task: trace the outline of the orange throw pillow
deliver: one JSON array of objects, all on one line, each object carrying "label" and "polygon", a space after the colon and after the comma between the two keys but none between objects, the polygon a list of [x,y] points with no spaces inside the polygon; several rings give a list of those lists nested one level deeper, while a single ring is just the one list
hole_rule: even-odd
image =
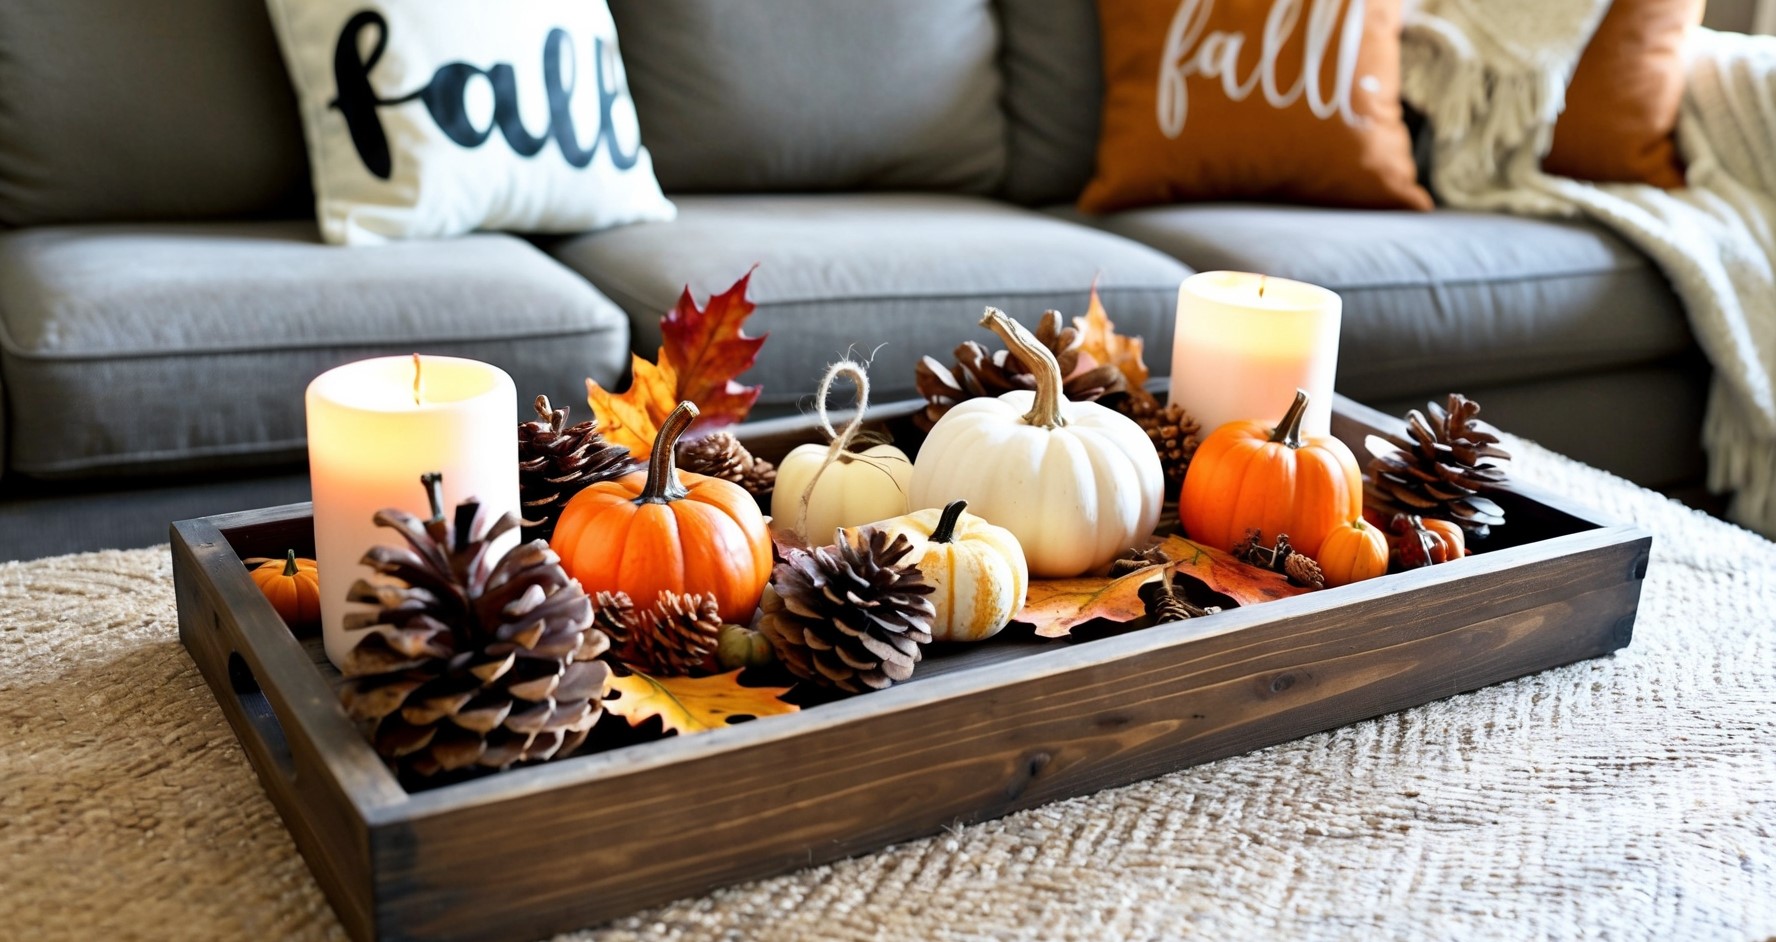
[{"label": "orange throw pillow", "polygon": [[1683,39],[1690,28],[1701,22],[1705,0],[1614,0],[1579,62],[1567,91],[1566,108],[1557,121],[1550,151],[1543,161],[1543,170],[1552,174],[1590,181],[1644,183],[1669,189],[1684,186],[1683,168],[1673,138],[1684,89]]},{"label": "orange throw pillow", "polygon": [[1432,199],[1419,184],[1399,98],[1401,0],[1099,0],[1106,90],[1095,174],[1078,202],[1082,211],[1098,213],[1156,204],[1198,200],[1257,199],[1364,208],[1431,209]]}]

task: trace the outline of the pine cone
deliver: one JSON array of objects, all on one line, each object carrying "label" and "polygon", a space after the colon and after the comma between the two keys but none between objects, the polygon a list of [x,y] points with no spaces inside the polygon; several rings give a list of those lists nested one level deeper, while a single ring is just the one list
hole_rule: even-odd
[{"label": "pine cone", "polygon": [[566,428],[569,408],[552,409],[547,396],[538,396],[533,403],[539,419],[519,424],[518,430],[521,501],[526,517],[522,536],[526,540],[550,538],[562,508],[573,495],[594,482],[613,479],[644,469],[643,463],[633,458],[628,449],[608,443],[596,430],[596,421],[588,421]]},{"label": "pine cone", "polygon": [[852,538],[807,552],[791,551],[775,568],[771,587],[765,594],[760,630],[769,640],[783,665],[798,677],[853,693],[884,688],[910,677],[921,656],[920,645],[931,642],[930,627],[936,610],[928,597],[934,588],[925,582],[917,565],[905,560],[913,545],[900,533],[890,541],[888,531],[866,526]]},{"label": "pine cone", "polygon": [[[947,367],[929,356],[922,358],[915,371],[915,387],[928,404],[915,418],[916,424],[928,431],[952,406],[971,398],[1000,395],[1011,391],[1036,389],[1033,371],[1006,350],[990,351],[979,342],[966,341],[954,350],[955,366]],[[1064,325],[1064,318],[1058,311],[1045,311],[1034,333],[1037,340],[1055,354],[1063,377],[1063,392],[1069,401],[1092,401],[1127,389],[1126,379],[1114,365],[1101,364],[1082,371],[1078,368],[1082,338],[1076,328]]]},{"label": "pine cone", "polygon": [[492,522],[478,501],[460,503],[451,521],[443,515],[440,475],[423,477],[430,493],[432,517],[426,521],[390,508],[376,513],[376,524],[398,530],[408,546],[374,546],[362,561],[390,580],[382,585],[359,579],[347,594],[351,601],[375,605],[376,610],[347,615],[346,629],[368,629],[344,659],[341,698],[353,718],[370,723],[373,746],[396,771],[424,777],[458,769],[502,769],[519,762],[535,762],[569,754],[582,743],[600,716],[610,674],[600,659],[609,642],[593,624],[592,602],[562,568],[558,557],[540,539],[517,547],[494,564],[486,558],[492,542],[520,525],[512,513]]},{"label": "pine cone", "polygon": [[1321,589],[1325,587],[1325,579],[1320,566],[1312,559],[1306,555],[1298,552],[1291,552],[1285,560],[1283,572],[1293,584],[1312,589]]},{"label": "pine cone", "polygon": [[1509,460],[1509,454],[1496,446],[1500,439],[1493,427],[1477,418],[1481,406],[1459,394],[1449,395],[1446,408],[1427,402],[1428,417],[1414,409],[1407,416],[1409,438],[1385,436],[1395,450],[1378,452],[1368,466],[1366,492],[1372,504],[1386,513],[1416,514],[1451,520],[1478,539],[1487,536],[1491,526],[1504,524],[1504,508],[1477,492],[1499,488],[1507,478],[1504,469],[1489,459]]},{"label": "pine cone", "polygon": [[717,665],[716,654],[723,625],[714,595],[683,594],[667,591],[661,594],[652,607],[633,616],[633,629],[626,643],[616,649],[614,656],[623,663],[654,676],[701,676],[714,673]]},{"label": "pine cone", "polygon": [[771,462],[754,457],[733,434],[725,432],[715,432],[693,440],[683,441],[678,446],[677,459],[680,470],[720,478],[739,485],[756,496],[769,495],[775,483],[776,469]]},{"label": "pine cone", "polygon": [[768,496],[773,492],[777,477],[777,467],[765,459],[754,457],[751,466],[740,481],[741,486],[756,497]]},{"label": "pine cone", "polygon": [[1111,402],[1112,406],[1135,421],[1147,434],[1154,445],[1165,473],[1165,493],[1175,496],[1181,488],[1191,460],[1200,442],[1200,425],[1181,405],[1174,403],[1161,406],[1156,398],[1144,389],[1132,388],[1124,395],[1115,397]]},{"label": "pine cone", "polygon": [[606,635],[613,652],[622,650],[631,643],[636,630],[637,616],[631,597],[625,592],[600,591],[593,597],[594,625]]}]

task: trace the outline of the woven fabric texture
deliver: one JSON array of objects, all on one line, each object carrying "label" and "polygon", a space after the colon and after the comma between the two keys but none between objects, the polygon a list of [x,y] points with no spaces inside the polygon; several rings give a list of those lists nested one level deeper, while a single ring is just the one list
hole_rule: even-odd
[{"label": "woven fabric texture", "polygon": [[[1776,545],[1525,443],[1511,442],[1519,475],[1652,529],[1656,541],[1633,644],[1626,651],[1268,749],[890,848],[862,857],[685,900],[565,937],[580,942],[667,940],[1349,939],[1767,939],[1776,927]],[[45,940],[110,938],[343,940],[344,936],[178,639],[169,559],[165,547],[0,565],[0,935]]]}]

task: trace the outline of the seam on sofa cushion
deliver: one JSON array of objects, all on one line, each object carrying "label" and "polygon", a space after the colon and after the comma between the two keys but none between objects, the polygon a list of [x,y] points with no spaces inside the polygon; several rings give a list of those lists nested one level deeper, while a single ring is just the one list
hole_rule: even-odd
[{"label": "seam on sofa cushion", "polygon": [[[284,344],[249,347],[221,347],[169,350],[123,351],[112,354],[104,354],[84,352],[47,354],[24,351],[17,346],[5,329],[4,319],[0,317],[0,352],[23,361],[69,363],[125,360],[166,359],[202,356],[273,353],[324,350],[347,347],[363,347],[413,343],[413,336],[382,338],[350,338],[331,343]],[[463,337],[426,337],[423,342],[427,344],[466,344],[590,336],[619,330],[618,324],[576,328],[568,331],[539,331]]]}]

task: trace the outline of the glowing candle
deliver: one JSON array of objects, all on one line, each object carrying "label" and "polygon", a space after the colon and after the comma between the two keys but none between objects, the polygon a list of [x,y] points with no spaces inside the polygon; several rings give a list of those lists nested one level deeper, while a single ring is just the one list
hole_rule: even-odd
[{"label": "glowing candle", "polygon": [[1170,401],[1182,404],[1200,424],[1204,434],[1229,421],[1255,419],[1275,424],[1292,404],[1297,388],[1308,392],[1311,401],[1303,423],[1304,434],[1323,435],[1329,432],[1333,381],[1336,367],[1342,303],[1337,293],[1311,284],[1248,273],[1219,271],[1194,274],[1180,285],[1170,381]]},{"label": "glowing candle", "polygon": [[[316,550],[325,650],[337,666],[362,632],[347,633],[342,622],[348,611],[367,607],[345,601],[349,589],[359,579],[375,575],[359,561],[374,544],[405,545],[398,532],[372,523],[376,510],[394,506],[426,519],[431,514],[421,474],[441,472],[446,514],[460,501],[475,497],[494,514],[520,511],[516,435],[516,394],[512,378],[495,366],[467,359],[413,355],[359,361],[327,371],[308,385],[306,405]],[[494,560],[517,541],[516,530],[493,547]]]}]

